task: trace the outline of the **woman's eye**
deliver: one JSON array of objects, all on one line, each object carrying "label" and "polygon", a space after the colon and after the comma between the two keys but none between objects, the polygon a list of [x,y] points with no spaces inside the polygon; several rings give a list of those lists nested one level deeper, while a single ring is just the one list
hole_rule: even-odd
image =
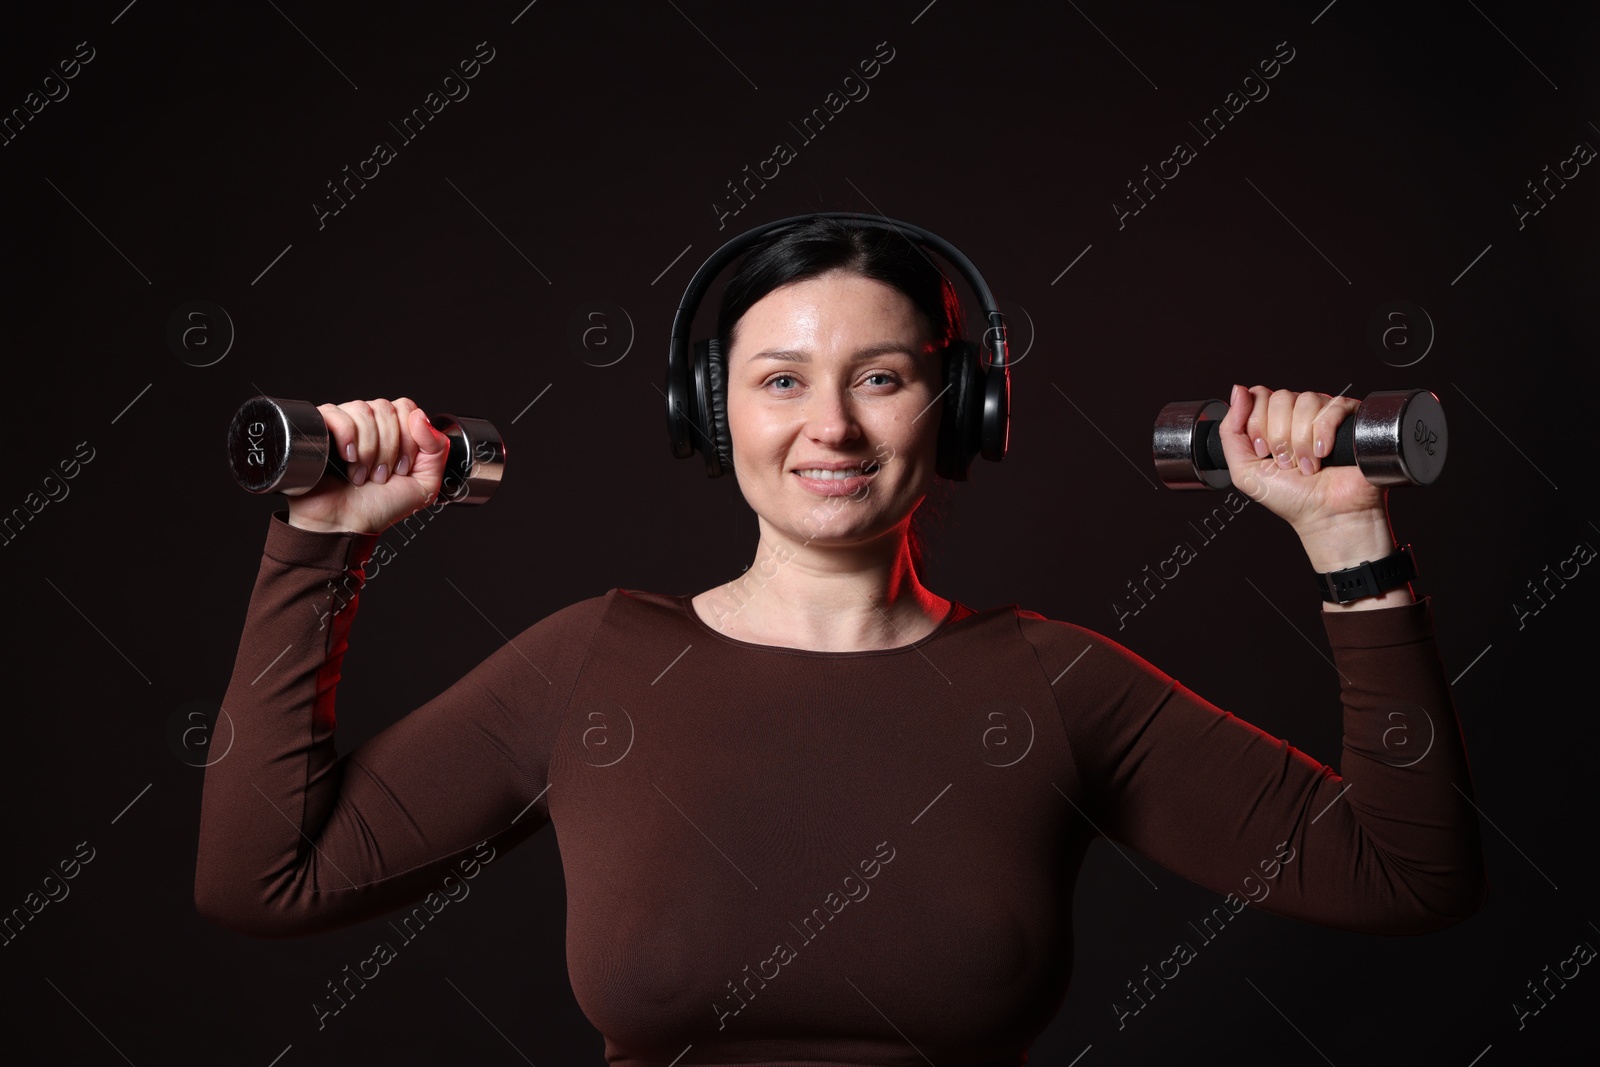
[{"label": "woman's eye", "polygon": [[[897,385],[900,381],[897,375],[890,372],[873,372],[863,377],[863,382],[870,386],[880,387]],[[796,382],[795,376],[785,374],[779,374],[770,378],[764,383],[764,387],[775,387],[779,391],[790,391]]]}]

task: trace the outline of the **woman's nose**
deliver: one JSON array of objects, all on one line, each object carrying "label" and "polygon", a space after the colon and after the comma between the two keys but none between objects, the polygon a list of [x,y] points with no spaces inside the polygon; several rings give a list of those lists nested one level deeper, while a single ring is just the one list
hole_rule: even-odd
[{"label": "woman's nose", "polygon": [[806,415],[806,432],[812,439],[824,444],[835,445],[846,443],[860,436],[861,428],[851,399],[847,390],[840,388],[817,388],[809,399]]}]

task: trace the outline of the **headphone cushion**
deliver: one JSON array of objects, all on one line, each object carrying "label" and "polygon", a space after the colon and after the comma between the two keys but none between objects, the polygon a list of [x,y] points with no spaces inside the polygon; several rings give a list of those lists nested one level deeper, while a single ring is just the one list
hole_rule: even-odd
[{"label": "headphone cushion", "polygon": [[708,391],[706,416],[708,435],[714,445],[718,467],[713,477],[733,470],[732,446],[727,410],[727,382],[726,363],[719,339],[713,338],[698,342],[696,346],[704,356]]}]

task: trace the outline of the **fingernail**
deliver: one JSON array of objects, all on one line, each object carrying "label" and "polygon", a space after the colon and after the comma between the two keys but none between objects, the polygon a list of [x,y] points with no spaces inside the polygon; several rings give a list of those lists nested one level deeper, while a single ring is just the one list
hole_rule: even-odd
[{"label": "fingernail", "polygon": [[1327,454],[1323,439],[1318,438],[1314,443],[1314,449],[1315,455],[1319,458],[1324,458]]},{"label": "fingernail", "polygon": [[388,474],[388,468],[386,464],[379,464],[375,469],[373,473],[373,481],[378,484],[382,484],[387,480]]},{"label": "fingernail", "polygon": [[409,458],[403,455],[397,463],[395,470],[395,474],[401,477],[405,476],[409,469]]},{"label": "fingernail", "polygon": [[345,447],[345,458],[347,462],[354,462],[356,458],[356,447],[353,441]]},{"label": "fingernail", "polygon": [[1269,450],[1267,445],[1263,438],[1259,437],[1254,439],[1254,448],[1258,458],[1266,458],[1269,454]]},{"label": "fingernail", "polygon": [[352,485],[361,486],[366,481],[368,470],[367,465],[361,465],[354,470],[351,476]]},{"label": "fingernail", "polygon": [[1285,449],[1276,456],[1278,466],[1282,469],[1289,469],[1292,465],[1289,450]]},{"label": "fingernail", "polygon": [[1314,473],[1312,461],[1310,457],[1302,456],[1299,461],[1299,467],[1303,474],[1310,475]]}]

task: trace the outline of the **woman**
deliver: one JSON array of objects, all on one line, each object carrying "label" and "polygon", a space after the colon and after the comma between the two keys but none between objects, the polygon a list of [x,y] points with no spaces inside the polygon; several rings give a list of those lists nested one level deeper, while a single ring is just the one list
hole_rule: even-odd
[{"label": "woman", "polygon": [[[287,522],[274,517],[226,704],[237,726],[232,752],[206,770],[196,897],[204,915],[239,932],[279,938],[343,926],[428,899],[481,841],[501,851],[554,823],[567,884],[569,969],[575,995],[617,1063],[1017,1064],[1060,1005],[1071,972],[1073,883],[1090,840],[1104,834],[1242,906],[1347,929],[1409,934],[1443,928],[1476,912],[1486,889],[1465,757],[1428,610],[1405,585],[1323,610],[1344,701],[1343,775],[1216,708],[1108,638],[1013,606],[974,612],[921,584],[910,521],[935,478],[943,349],[963,333],[954,290],[922,252],[897,236],[821,219],[780,231],[748,255],[725,289],[720,323],[732,465],[761,539],[746,578],[687,597],[615,589],[544,617],[446,691],[342,758],[334,750],[334,696],[363,562],[380,532],[431,500],[440,490],[445,444],[410,400],[355,402],[321,409],[353,475],[290,500]],[[1350,399],[1235,386],[1221,431],[1234,483],[1291,524],[1319,573],[1389,556],[1394,548],[1382,493],[1351,467],[1321,467]],[[1424,759],[1396,758],[1385,732],[1423,711],[1435,734]]]}]

